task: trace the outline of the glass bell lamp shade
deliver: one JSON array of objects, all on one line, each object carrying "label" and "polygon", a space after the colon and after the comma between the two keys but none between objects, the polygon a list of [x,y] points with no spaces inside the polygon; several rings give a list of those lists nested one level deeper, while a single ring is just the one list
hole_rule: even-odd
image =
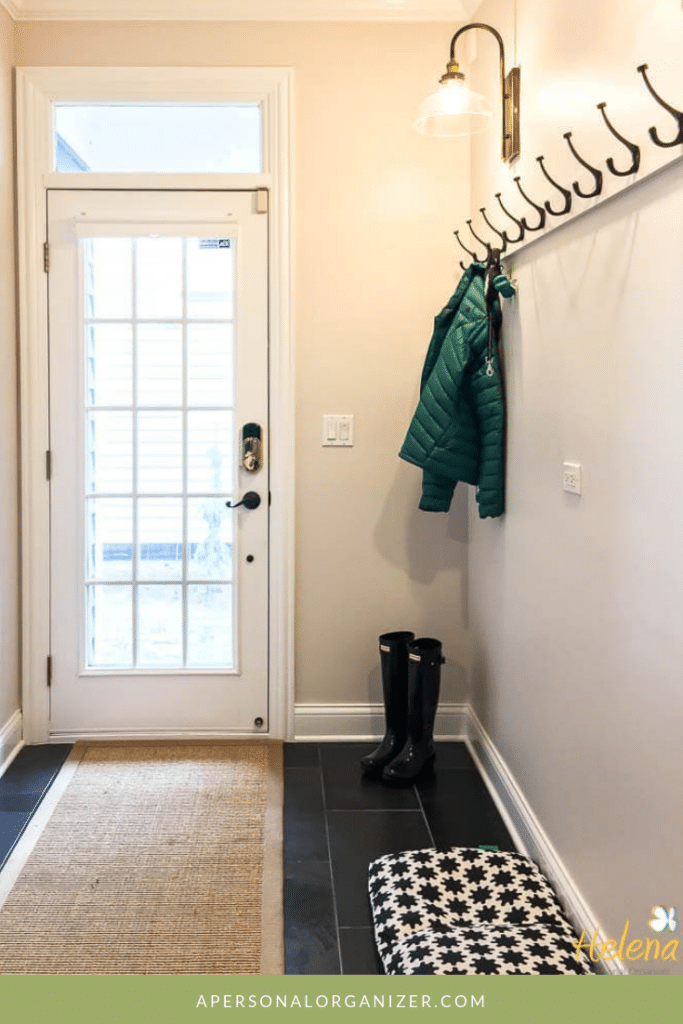
[{"label": "glass bell lamp shade", "polygon": [[438,137],[454,137],[475,134],[488,129],[492,123],[492,111],[483,96],[467,88],[461,76],[445,79],[437,90],[429,96],[419,105],[412,123],[412,128],[421,134]]}]

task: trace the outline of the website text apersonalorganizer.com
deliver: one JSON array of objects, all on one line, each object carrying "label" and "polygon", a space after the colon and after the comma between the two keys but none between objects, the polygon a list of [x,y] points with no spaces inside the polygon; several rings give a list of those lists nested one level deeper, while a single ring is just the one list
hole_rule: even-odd
[{"label": "website text apersonalorganizer.com", "polygon": [[230,993],[221,994],[199,994],[196,1004],[196,1009],[329,1009],[351,1009],[362,1008],[395,1010],[406,1009],[421,1010],[427,1008],[462,1009],[469,1008],[484,1009],[484,995],[445,994],[435,997],[424,994],[382,994],[372,995],[358,994],[332,995],[322,994],[317,996],[312,994],[263,995]]}]

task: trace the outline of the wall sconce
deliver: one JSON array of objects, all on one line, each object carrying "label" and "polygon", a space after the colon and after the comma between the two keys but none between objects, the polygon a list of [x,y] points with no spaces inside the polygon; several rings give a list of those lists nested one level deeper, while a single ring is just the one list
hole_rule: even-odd
[{"label": "wall sconce", "polygon": [[488,129],[491,125],[492,111],[484,97],[466,87],[464,74],[460,72],[455,56],[455,45],[458,38],[469,29],[485,29],[494,35],[498,42],[500,50],[500,73],[502,100],[502,159],[508,163],[520,155],[519,111],[520,83],[520,67],[513,67],[506,77],[503,39],[497,31],[485,23],[471,23],[460,28],[453,37],[450,46],[450,59],[437,91],[426,98],[418,108],[412,127],[421,134],[439,137],[454,137],[472,134]]}]

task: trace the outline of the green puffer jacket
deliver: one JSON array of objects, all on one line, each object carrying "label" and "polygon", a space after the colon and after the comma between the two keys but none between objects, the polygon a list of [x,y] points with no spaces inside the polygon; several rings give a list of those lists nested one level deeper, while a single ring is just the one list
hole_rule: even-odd
[{"label": "green puffer jacket", "polygon": [[500,516],[504,510],[504,401],[496,341],[502,317],[498,295],[490,302],[493,338],[490,367],[488,375],[488,318],[484,290],[485,266],[474,262],[464,273],[453,296],[437,316],[422,375],[419,402],[400,452],[401,458],[423,469],[422,497],[418,507],[423,510],[448,512],[457,481],[478,485],[477,496],[480,518]]}]

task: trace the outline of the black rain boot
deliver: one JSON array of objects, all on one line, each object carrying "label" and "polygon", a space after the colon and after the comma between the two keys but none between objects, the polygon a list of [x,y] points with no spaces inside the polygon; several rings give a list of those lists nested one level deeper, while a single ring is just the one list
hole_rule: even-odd
[{"label": "black rain boot", "polygon": [[430,638],[419,638],[408,644],[408,733],[406,743],[396,758],[384,768],[382,775],[383,781],[400,783],[413,781],[435,757],[433,738],[434,722],[439,698],[441,666],[443,662],[441,641]]},{"label": "black rain boot", "polygon": [[414,632],[398,631],[380,635],[379,640],[380,659],[386,730],[383,740],[375,750],[361,759],[361,767],[367,772],[379,772],[394,759],[404,746],[407,736],[408,696],[408,643],[414,639]]}]

